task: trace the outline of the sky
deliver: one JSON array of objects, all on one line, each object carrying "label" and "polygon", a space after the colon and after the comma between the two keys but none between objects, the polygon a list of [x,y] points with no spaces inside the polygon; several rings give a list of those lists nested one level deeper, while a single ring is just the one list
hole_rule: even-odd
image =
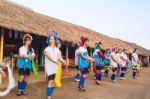
[{"label": "sky", "polygon": [[93,30],[111,37],[117,38],[134,43],[135,43],[146,48],[150,50],[150,4],[150,0],[9,0],[30,8],[36,12],[65,21],[85,27]]}]

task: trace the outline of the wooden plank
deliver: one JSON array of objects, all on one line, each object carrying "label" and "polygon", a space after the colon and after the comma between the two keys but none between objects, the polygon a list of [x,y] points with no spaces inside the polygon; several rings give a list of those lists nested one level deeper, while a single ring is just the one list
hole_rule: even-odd
[{"label": "wooden plank", "polygon": [[68,59],[69,55],[69,51],[68,53],[69,49],[67,44],[66,46],[66,61],[69,66],[70,62],[69,64],[69,57]]},{"label": "wooden plank", "polygon": [[149,59],[150,57],[148,55],[147,59],[148,63],[148,68],[150,65],[150,60]]},{"label": "wooden plank", "polygon": [[[1,28],[0,35],[0,64],[2,62],[3,58],[3,46],[4,40],[4,36],[3,33],[4,35],[3,28]],[[0,73],[0,84],[2,84],[2,75]]]},{"label": "wooden plank", "polygon": [[66,60],[68,60],[68,45],[66,45]]},{"label": "wooden plank", "polygon": [[3,58],[3,51],[4,39],[4,32],[3,28],[1,28],[0,37],[0,62],[2,62]]},{"label": "wooden plank", "polygon": [[14,58],[12,56],[11,60],[11,64],[12,70],[13,73],[14,63]]},{"label": "wooden plank", "polygon": [[2,74],[0,74],[0,86],[2,83]]}]

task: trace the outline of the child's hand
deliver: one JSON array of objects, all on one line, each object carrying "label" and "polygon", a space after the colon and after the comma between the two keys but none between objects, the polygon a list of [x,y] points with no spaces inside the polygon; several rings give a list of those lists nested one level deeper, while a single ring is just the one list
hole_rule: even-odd
[{"label": "child's hand", "polygon": [[91,58],[89,58],[89,61],[93,63],[93,62],[97,61],[95,59]]},{"label": "child's hand", "polygon": [[22,55],[19,57],[26,58],[28,57],[26,55]]},{"label": "child's hand", "polygon": [[29,60],[32,60],[32,57],[30,55],[29,58],[28,56]]},{"label": "child's hand", "polygon": [[68,63],[64,60],[62,61],[63,65],[66,65]]}]

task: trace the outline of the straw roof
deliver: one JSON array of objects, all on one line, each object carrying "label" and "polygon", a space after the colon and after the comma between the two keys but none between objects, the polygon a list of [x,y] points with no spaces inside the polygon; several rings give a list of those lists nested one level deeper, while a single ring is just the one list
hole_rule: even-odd
[{"label": "straw roof", "polygon": [[47,32],[50,31],[54,31],[58,33],[60,38],[65,41],[71,42],[75,44],[76,44],[79,42],[80,36],[84,35],[90,39],[90,46],[93,47],[96,41],[101,41],[103,44],[103,48],[110,48],[113,46],[111,45],[116,45],[121,48],[126,48],[130,51],[128,52],[132,52],[133,48],[126,43],[122,42],[119,41],[115,39],[104,35],[86,28],[79,26],[66,22],[50,17],[43,15],[37,13],[28,8],[15,4],[9,1],[4,0],[0,0],[0,26],[3,27],[10,29],[16,30],[22,32],[27,32],[32,33],[43,36],[46,36]]}]

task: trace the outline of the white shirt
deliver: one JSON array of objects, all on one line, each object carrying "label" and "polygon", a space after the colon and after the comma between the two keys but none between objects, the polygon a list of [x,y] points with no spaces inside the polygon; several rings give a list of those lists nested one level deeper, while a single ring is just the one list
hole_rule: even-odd
[{"label": "white shirt", "polygon": [[132,62],[134,66],[138,64],[138,59],[139,61],[138,54],[137,53],[133,53],[132,56]]},{"label": "white shirt", "polygon": [[93,56],[98,55],[97,53],[102,51],[99,50],[101,49],[96,49],[93,54]]},{"label": "white shirt", "polygon": [[112,52],[111,55],[111,63],[112,67],[118,67],[117,61],[116,63],[112,58],[112,57],[116,60],[118,61],[118,57],[116,53],[114,52]]},{"label": "white shirt", "polygon": [[28,51],[26,47],[25,46],[21,46],[23,47],[20,47],[19,51],[19,55],[22,56],[23,55],[27,57],[29,56],[30,55],[34,57],[35,55],[34,50],[32,48],[32,53],[29,53],[29,55],[27,53]]},{"label": "white shirt", "polygon": [[[53,62],[46,57],[48,56],[45,56],[45,69],[46,73],[48,76],[54,74],[56,74],[58,68],[58,64]],[[58,59],[61,57],[59,57],[61,52],[60,51],[57,47],[51,48],[53,47],[48,46],[50,47],[46,47],[44,51],[45,52],[47,52],[51,57],[54,61],[58,62]]]},{"label": "white shirt", "polygon": [[88,48],[83,47],[79,47],[78,52],[81,53],[88,52],[87,49]]},{"label": "white shirt", "polygon": [[[126,61],[125,60],[127,60],[129,58],[127,56],[125,53],[121,53],[120,56],[121,57],[121,62],[120,63],[121,63],[122,67],[125,67],[126,66]],[[126,59],[124,60],[124,59]]]}]

